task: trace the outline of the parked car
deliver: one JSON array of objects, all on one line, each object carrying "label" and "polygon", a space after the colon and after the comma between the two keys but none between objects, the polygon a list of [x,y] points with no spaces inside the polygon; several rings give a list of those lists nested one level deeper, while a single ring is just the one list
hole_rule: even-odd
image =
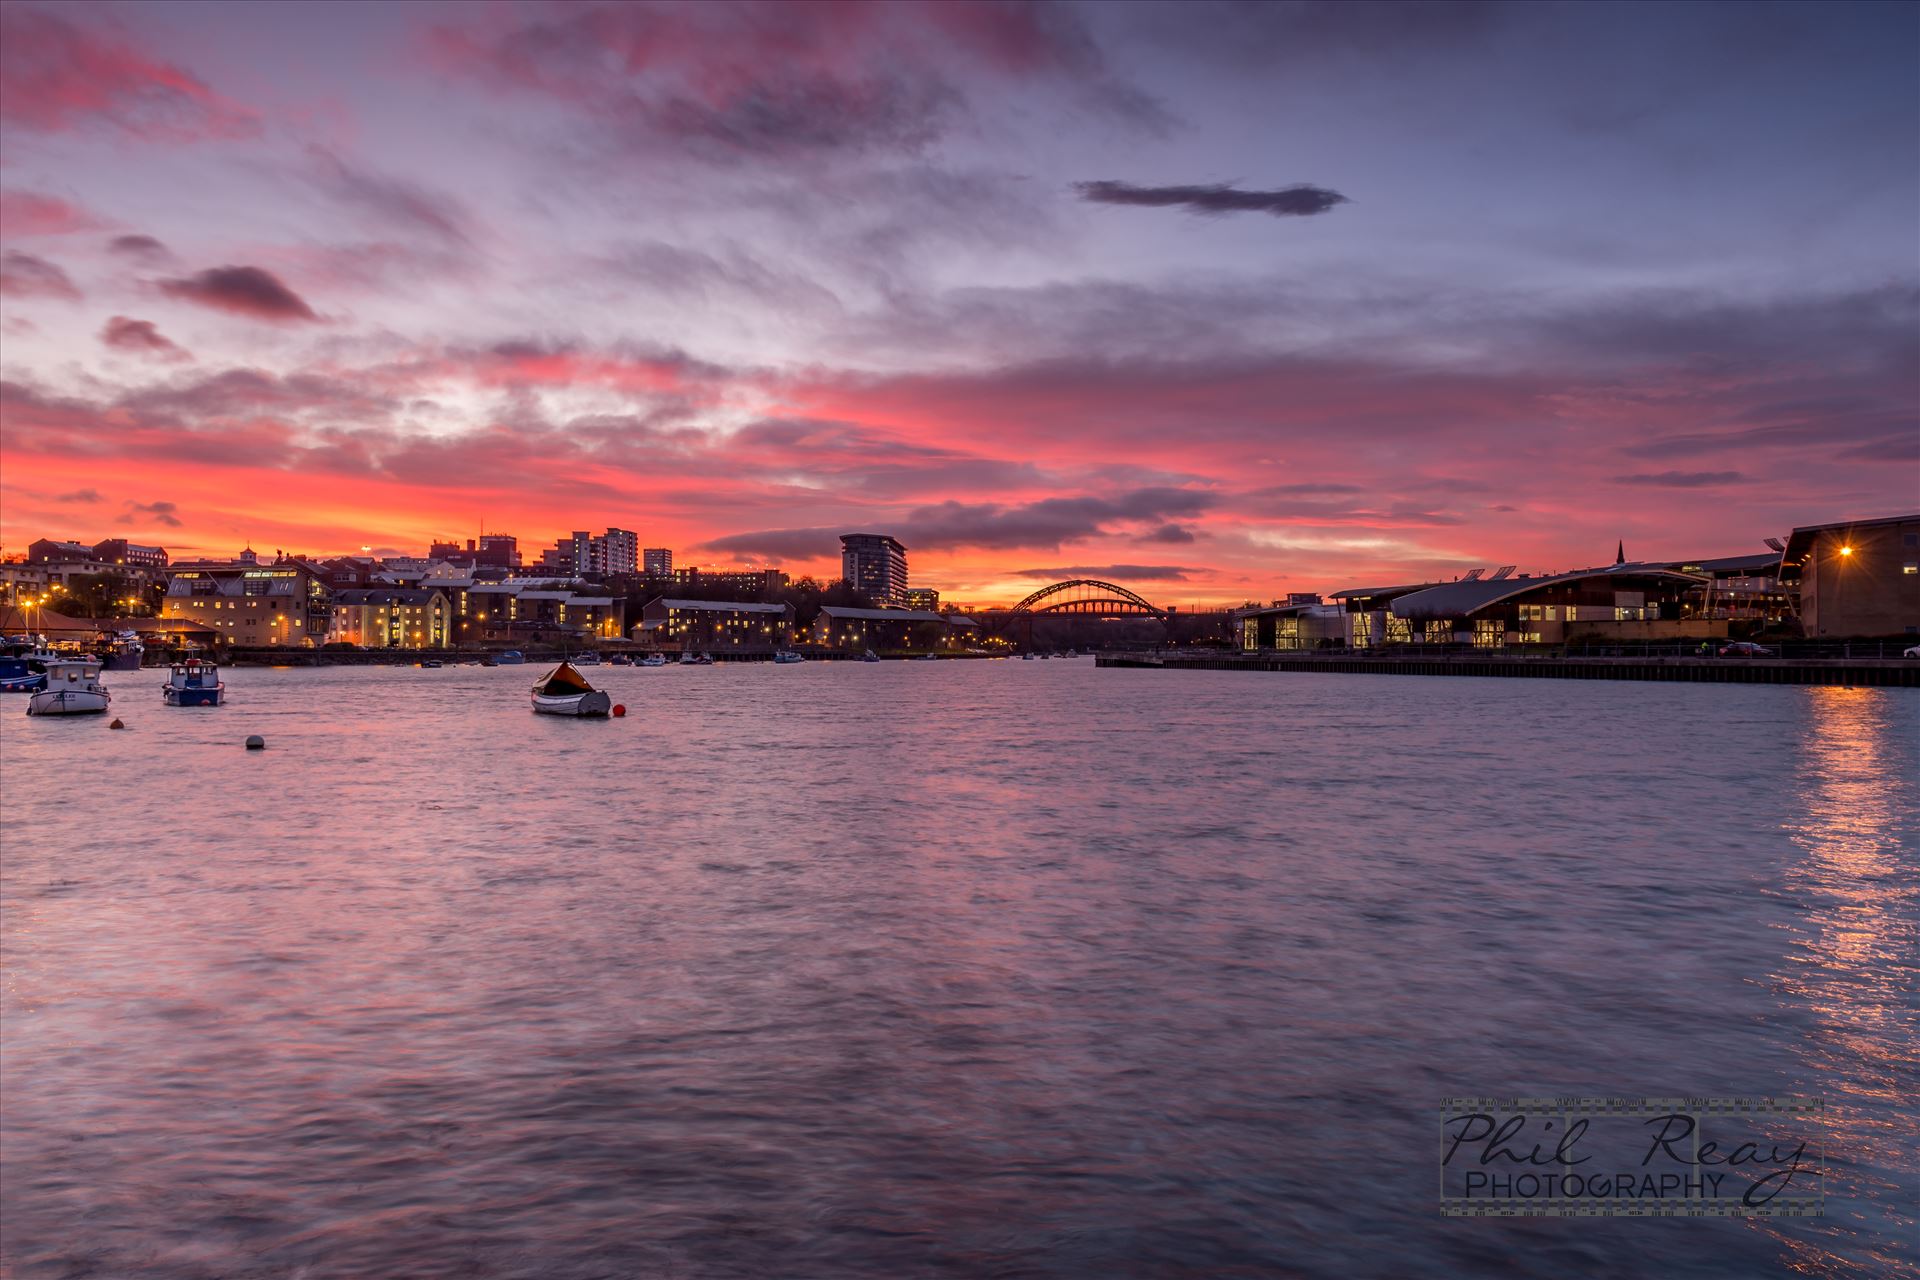
[{"label": "parked car", "polygon": [[1907,658],[1920,658],[1920,645],[1915,645],[1904,650],[1903,656]]},{"label": "parked car", "polygon": [[1722,646],[1719,651],[1720,657],[1765,657],[1774,656],[1774,650],[1753,642],[1737,641]]}]

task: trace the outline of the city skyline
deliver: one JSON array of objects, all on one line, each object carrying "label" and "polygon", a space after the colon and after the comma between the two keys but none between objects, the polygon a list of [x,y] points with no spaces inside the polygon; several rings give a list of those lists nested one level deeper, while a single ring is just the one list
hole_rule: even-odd
[{"label": "city skyline", "polygon": [[1220,604],[1371,582],[1441,580],[1483,564],[1555,570],[1605,563],[1618,540],[1648,558],[1745,553],[1800,524],[1910,510],[1916,468],[1919,169],[1912,147],[1911,9],[1899,6],[1658,7],[1626,23],[1599,6],[1043,6],[957,2],[915,6],[7,6],[0,176],[0,543],[117,535],[199,556],[278,546],[311,554],[421,554],[433,539],[506,529],[531,553],[580,527],[616,526],[699,564],[765,564],[835,578],[842,532],[888,532],[911,548],[914,584],[990,603],[1078,574],[1124,581],[1160,601]]}]

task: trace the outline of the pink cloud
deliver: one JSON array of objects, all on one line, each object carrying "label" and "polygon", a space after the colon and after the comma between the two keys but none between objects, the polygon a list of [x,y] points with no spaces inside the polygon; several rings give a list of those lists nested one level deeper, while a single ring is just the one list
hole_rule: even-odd
[{"label": "pink cloud", "polygon": [[81,293],[64,270],[52,262],[20,251],[9,250],[0,255],[0,293],[16,297],[42,297],[70,301],[80,301]]},{"label": "pink cloud", "polygon": [[61,235],[102,229],[106,224],[89,210],[59,197],[31,191],[9,190],[0,192],[0,235],[12,237]]},{"label": "pink cloud", "polygon": [[175,362],[191,360],[191,354],[161,334],[153,322],[116,315],[110,318],[100,334],[101,341],[110,348],[160,360]]},{"label": "pink cloud", "polygon": [[126,41],[68,20],[70,9],[54,12],[15,3],[0,7],[0,114],[11,127],[49,133],[95,128],[148,141],[188,141],[249,136],[260,131],[257,115],[217,94],[190,72],[141,52]]}]

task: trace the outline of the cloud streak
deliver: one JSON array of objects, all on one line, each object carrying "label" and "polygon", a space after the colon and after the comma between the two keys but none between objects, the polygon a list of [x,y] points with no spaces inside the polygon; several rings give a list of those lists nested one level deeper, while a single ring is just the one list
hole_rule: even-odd
[{"label": "cloud streak", "polygon": [[1322,215],[1350,199],[1338,191],[1311,185],[1300,185],[1274,190],[1244,190],[1228,185],[1191,185],[1141,186],[1118,180],[1095,180],[1074,183],[1083,201],[1124,206],[1181,208],[1190,213],[1211,216],[1248,212],[1262,213],[1277,217],[1306,217]]}]

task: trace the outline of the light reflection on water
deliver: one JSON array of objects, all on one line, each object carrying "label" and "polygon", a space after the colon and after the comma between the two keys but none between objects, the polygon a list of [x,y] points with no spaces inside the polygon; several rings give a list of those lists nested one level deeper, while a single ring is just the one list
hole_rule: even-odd
[{"label": "light reflection on water", "polygon": [[1915,708],[1911,699],[1888,699],[1860,689],[1806,689],[1807,729],[1799,744],[1794,808],[1785,825],[1806,855],[1790,866],[1782,892],[1793,907],[1778,985],[1790,1007],[1813,1024],[1800,1038],[1808,1081],[1827,1098],[1821,1126],[1830,1168],[1828,1222],[1788,1241],[1794,1267],[1810,1275],[1841,1275],[1858,1268],[1913,1268],[1919,1205],[1912,1162],[1920,1125],[1920,1019],[1916,1019],[1916,975],[1920,973],[1920,881],[1915,868],[1916,834],[1920,829],[1913,784],[1920,771],[1912,734]]},{"label": "light reflection on water", "polygon": [[[1913,1148],[1898,1141],[1913,1080],[1916,699],[1900,692],[1095,670],[1085,662],[599,670],[630,718],[587,725],[527,714],[531,669],[235,671],[222,710],[161,709],[153,671],[112,678],[128,731],[26,718],[3,699],[5,973],[0,1245],[9,1274],[179,1277],[1002,1276],[1743,1276],[1887,1271],[1910,1227]],[[1827,1154],[1845,1159],[1822,1223],[1443,1221],[1434,1216],[1439,1096],[1472,1094],[1821,1094],[1834,1101]]]}]

